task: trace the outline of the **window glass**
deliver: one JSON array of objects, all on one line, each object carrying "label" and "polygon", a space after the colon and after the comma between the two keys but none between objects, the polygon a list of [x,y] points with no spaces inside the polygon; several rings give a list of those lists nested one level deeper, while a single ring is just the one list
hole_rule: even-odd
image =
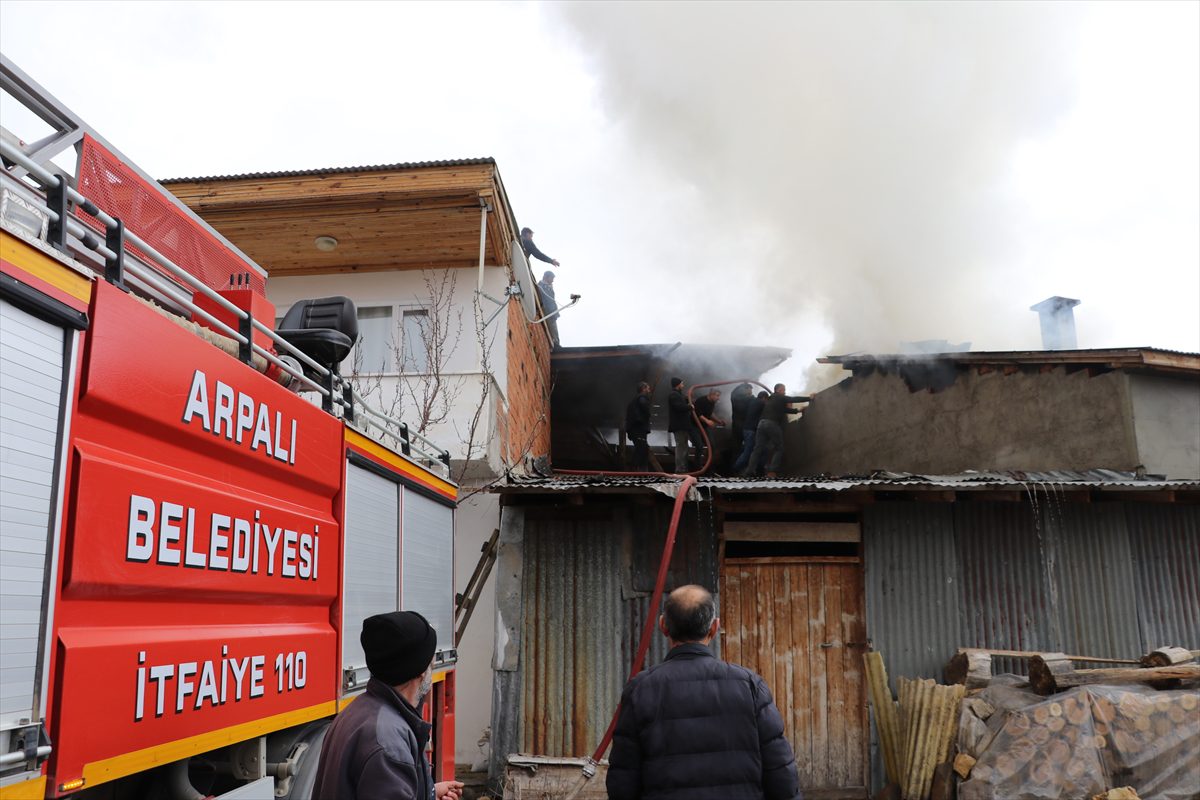
[{"label": "window glass", "polygon": [[402,372],[428,372],[429,323],[427,310],[423,309],[403,311],[403,349]]},{"label": "window glass", "polygon": [[352,362],[355,373],[378,373],[392,371],[392,352],[394,344],[394,335],[392,325],[392,309],[388,307],[366,307],[357,309],[359,336]]}]

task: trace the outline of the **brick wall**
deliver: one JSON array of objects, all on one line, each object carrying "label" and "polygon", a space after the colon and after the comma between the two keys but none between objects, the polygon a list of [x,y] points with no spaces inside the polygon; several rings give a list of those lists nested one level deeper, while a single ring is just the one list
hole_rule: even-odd
[{"label": "brick wall", "polygon": [[508,373],[508,410],[498,414],[501,453],[504,463],[511,468],[520,471],[526,468],[530,459],[547,456],[550,449],[550,343],[544,325],[531,325],[526,319],[520,303],[510,301],[508,309],[507,355]]}]

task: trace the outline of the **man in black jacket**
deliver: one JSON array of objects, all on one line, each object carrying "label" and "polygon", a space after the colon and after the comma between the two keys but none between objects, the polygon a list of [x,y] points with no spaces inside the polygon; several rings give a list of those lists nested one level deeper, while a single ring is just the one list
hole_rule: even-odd
[{"label": "man in black jacket", "polygon": [[719,628],[713,597],[703,587],[692,585],[677,588],[668,597],[658,625],[672,647],[663,662],[635,676],[624,689],[605,782],[610,800],[800,800],[801,795],[792,747],[785,737],[782,719],[762,678],[749,669],[716,659],[708,646]]},{"label": "man in black jacket", "polygon": [[776,477],[784,456],[784,443],[783,428],[787,421],[787,415],[801,413],[790,407],[790,403],[809,402],[811,398],[804,396],[787,396],[785,384],[779,383],[774,386],[774,392],[767,398],[756,430],[754,448],[744,475],[755,475],[765,459],[766,474],[768,478]]},{"label": "man in black jacket", "polygon": [[632,464],[633,471],[649,471],[649,449],[647,437],[650,431],[651,403],[651,386],[645,381],[638,383],[636,396],[631,400],[626,409],[625,430],[634,445]]},{"label": "man in black jacket", "polygon": [[696,447],[698,459],[702,448],[702,439],[693,417],[691,404],[684,390],[686,388],[681,378],[673,377],[671,381],[671,391],[668,397],[668,430],[675,438],[675,473],[689,473],[689,458],[688,439]]},{"label": "man in black jacket", "polygon": [[364,693],[335,717],[322,745],[312,798],[346,800],[372,800],[385,797],[394,800],[459,800],[463,784],[454,780],[435,784],[425,752],[432,726],[421,718],[420,705],[432,686],[432,663],[437,641],[436,633],[422,615],[409,611],[373,615],[364,620],[360,639],[371,676]]}]

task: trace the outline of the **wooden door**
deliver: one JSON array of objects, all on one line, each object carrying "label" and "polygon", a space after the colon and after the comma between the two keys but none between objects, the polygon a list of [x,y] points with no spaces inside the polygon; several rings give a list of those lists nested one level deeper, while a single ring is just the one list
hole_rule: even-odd
[{"label": "wooden door", "polygon": [[867,710],[862,658],[866,642],[861,567],[858,558],[838,557],[727,558],[722,569],[720,590],[722,655],[726,660],[749,667],[762,675],[771,690],[784,721],[785,732],[795,751],[801,786],[809,797],[866,797],[867,776]]}]

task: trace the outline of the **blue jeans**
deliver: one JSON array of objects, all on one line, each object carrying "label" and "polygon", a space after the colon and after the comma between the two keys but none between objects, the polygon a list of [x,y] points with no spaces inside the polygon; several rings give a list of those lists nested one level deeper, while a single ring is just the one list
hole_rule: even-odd
[{"label": "blue jeans", "polygon": [[752,429],[744,429],[742,434],[741,451],[731,470],[735,476],[740,474],[747,466],[754,447],[756,431]]}]

